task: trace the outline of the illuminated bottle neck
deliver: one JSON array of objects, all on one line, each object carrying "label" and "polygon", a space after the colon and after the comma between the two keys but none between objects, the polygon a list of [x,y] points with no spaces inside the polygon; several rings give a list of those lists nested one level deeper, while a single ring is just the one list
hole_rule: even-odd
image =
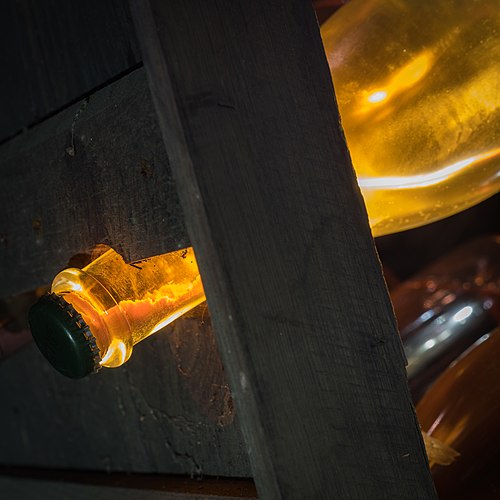
[{"label": "illuminated bottle neck", "polygon": [[129,359],[134,345],[162,329],[173,321],[205,300],[204,290],[193,249],[187,248],[131,263],[125,262],[121,255],[110,248],[82,269],[70,268],[62,271],[54,279],[50,293],[33,306],[30,316],[30,326],[38,346],[54,367],[67,376],[78,378],[95,371],[96,359],[99,366],[118,367]]},{"label": "illuminated bottle neck", "polygon": [[60,295],[79,312],[94,336],[100,352],[102,366],[111,367],[119,366],[128,360],[132,352],[132,335],[128,322],[112,292],[97,278],[84,270],[70,268],[63,271],[56,276],[52,285],[52,293]]}]

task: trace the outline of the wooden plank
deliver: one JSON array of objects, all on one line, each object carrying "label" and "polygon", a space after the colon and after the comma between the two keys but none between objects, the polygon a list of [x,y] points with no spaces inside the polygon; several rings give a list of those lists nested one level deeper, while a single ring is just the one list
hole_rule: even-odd
[{"label": "wooden plank", "polygon": [[132,11],[168,155],[176,178],[187,225],[198,258],[223,360],[240,416],[259,494],[262,498],[435,498],[420,433],[408,392],[400,342],[364,210],[341,131],[330,77],[313,9],[307,0],[284,0],[164,2],[160,0],[131,0]]},{"label": "wooden plank", "polygon": [[89,252],[97,243],[106,243],[122,251],[126,257],[133,259],[159,254],[189,245],[181,209],[143,70],[140,69],[4,144],[0,148],[0,263],[1,274],[0,297],[17,294],[51,282],[54,275],[67,265],[73,255]]},{"label": "wooden plank", "polygon": [[106,486],[99,486],[50,481],[44,481],[28,479],[22,479],[0,476],[0,495],[11,500],[24,500],[28,499],[45,500],[60,500],[64,499],[79,500],[86,500],[90,499],[99,500],[199,500],[238,500],[244,498],[255,500],[256,496],[232,496],[199,492],[200,494],[165,491],[155,491],[147,488],[141,489],[136,489]]},{"label": "wooden plank", "polygon": [[142,490],[129,490],[122,488],[117,488],[102,486],[92,486],[68,483],[63,483],[9,478],[0,476],[0,492],[3,497],[12,500],[24,500],[28,499],[45,500],[60,500],[64,499],[79,500],[86,500],[90,499],[101,500],[115,500],[118,498],[125,500],[199,500],[201,497],[194,495]]},{"label": "wooden plank", "polygon": [[1,81],[0,104],[0,142],[72,102],[139,63],[140,58],[126,2],[119,0],[87,0],[83,2],[69,2],[65,0],[9,0],[0,3],[0,61],[4,77]]},{"label": "wooden plank", "polygon": [[0,392],[2,399],[0,418],[0,464],[7,465],[131,472],[183,474],[198,478],[205,475],[235,477],[250,477],[251,473],[246,450],[217,348],[206,306],[202,305],[161,332],[137,345],[130,361],[121,368],[104,370],[83,380],[70,380],[57,373],[47,362],[33,344],[0,362]]},{"label": "wooden plank", "polygon": [[[0,485],[5,484],[7,479],[17,492],[17,488],[34,490],[37,486],[46,492],[74,491],[78,498],[86,491],[88,496],[83,498],[93,498],[90,494],[92,490],[85,488],[81,488],[82,485],[94,487],[98,498],[102,495],[107,498],[122,498],[121,493],[127,498],[142,498],[136,496],[141,493],[147,498],[157,498],[161,494],[163,498],[179,498],[186,499],[201,498],[228,499],[239,498],[256,499],[255,485],[251,479],[221,478],[208,477],[198,478],[191,478],[187,476],[164,474],[110,473],[84,470],[52,469],[21,467],[0,467]],[[2,498],[6,495],[4,488]],[[32,498],[31,494],[24,498]],[[111,491],[116,495],[111,497]]]}]

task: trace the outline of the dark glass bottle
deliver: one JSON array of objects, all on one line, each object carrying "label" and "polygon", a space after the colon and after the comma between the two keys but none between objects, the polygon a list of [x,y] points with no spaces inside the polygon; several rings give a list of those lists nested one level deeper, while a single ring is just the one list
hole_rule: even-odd
[{"label": "dark glass bottle", "polygon": [[431,465],[431,470],[440,499],[458,497],[464,485],[470,485],[475,480],[481,482],[482,472],[488,470],[493,460],[498,460],[500,452],[500,365],[500,327],[485,335],[466,351],[441,375],[427,392],[417,406],[416,411],[422,430],[457,451],[461,455],[449,466]]},{"label": "dark glass bottle", "polygon": [[434,263],[412,278],[396,288],[391,295],[408,361],[407,368],[410,388],[416,402],[436,378],[451,362],[479,338],[500,324],[500,237],[490,235],[469,242]]}]

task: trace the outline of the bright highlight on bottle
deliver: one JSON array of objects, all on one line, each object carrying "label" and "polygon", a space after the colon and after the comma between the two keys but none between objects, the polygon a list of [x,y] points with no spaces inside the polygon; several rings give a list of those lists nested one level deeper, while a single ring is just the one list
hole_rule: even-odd
[{"label": "bright highlight on bottle", "polygon": [[382,101],[386,99],[387,97],[387,92],[385,91],[376,91],[368,96],[367,100],[371,103],[377,103]]},{"label": "bright highlight on bottle", "polygon": [[[404,91],[415,85],[418,81],[422,79],[431,68],[432,55],[426,52],[417,56],[404,66],[396,71],[391,75],[386,83],[382,85],[382,89],[369,94],[367,101],[372,104],[377,104],[392,98],[396,97]],[[372,106],[360,106],[357,112],[364,113],[377,109]]]},{"label": "bright highlight on bottle", "polygon": [[426,174],[402,177],[386,177],[368,178],[358,177],[358,183],[361,188],[368,189],[411,189],[427,187],[450,180],[453,175],[460,173],[465,169],[469,167],[474,166],[482,161],[492,158],[494,158],[500,154],[500,148],[496,148],[495,150],[482,154],[474,156],[458,162],[454,164]]},{"label": "bright highlight on bottle", "polygon": [[472,307],[468,306],[466,306],[459,311],[453,316],[453,320],[456,322],[460,322],[465,320],[466,319],[471,315],[473,311]]}]

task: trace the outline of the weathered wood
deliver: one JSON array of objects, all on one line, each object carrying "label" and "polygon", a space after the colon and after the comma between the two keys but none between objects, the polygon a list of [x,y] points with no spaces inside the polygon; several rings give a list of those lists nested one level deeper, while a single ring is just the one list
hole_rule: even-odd
[{"label": "weathered wood", "polygon": [[188,493],[165,491],[156,491],[146,488],[136,489],[108,486],[101,486],[38,480],[13,478],[0,476],[0,497],[12,500],[25,500],[29,499],[44,500],[87,500],[91,499],[96,500],[195,500],[238,500],[244,498],[255,500],[256,496],[227,495],[208,492],[201,488],[199,493],[192,492]]},{"label": "weathered wood", "polygon": [[69,2],[65,0],[8,0],[0,2],[0,61],[2,72],[0,99],[0,141],[18,132],[77,99],[140,62],[140,58],[126,2],[119,0],[87,0],[83,2]]},{"label": "weathered wood", "polygon": [[167,252],[189,244],[177,195],[143,70],[140,69],[0,146],[0,266],[1,272],[0,297],[16,294],[50,282],[55,274],[66,266],[73,255],[88,252],[98,243],[107,243],[124,253],[126,257],[134,259]]},{"label": "weathered wood", "polygon": [[205,475],[243,477],[251,477],[248,458],[216,345],[206,306],[202,305],[186,317],[135,347],[131,360],[119,369],[102,369],[98,374],[78,381],[68,379],[57,373],[42,356],[33,344],[0,363],[0,392],[2,400],[0,415],[0,464],[9,465],[115,471],[156,472],[190,475],[197,478]]},{"label": "weathered wood", "polygon": [[406,381],[400,342],[359,192],[339,124],[331,81],[314,14],[308,0],[283,0],[166,2],[159,0],[131,0],[131,6],[167,150],[177,183],[189,233],[197,254],[224,363],[239,412],[259,494],[265,498],[435,498],[435,494]]}]

